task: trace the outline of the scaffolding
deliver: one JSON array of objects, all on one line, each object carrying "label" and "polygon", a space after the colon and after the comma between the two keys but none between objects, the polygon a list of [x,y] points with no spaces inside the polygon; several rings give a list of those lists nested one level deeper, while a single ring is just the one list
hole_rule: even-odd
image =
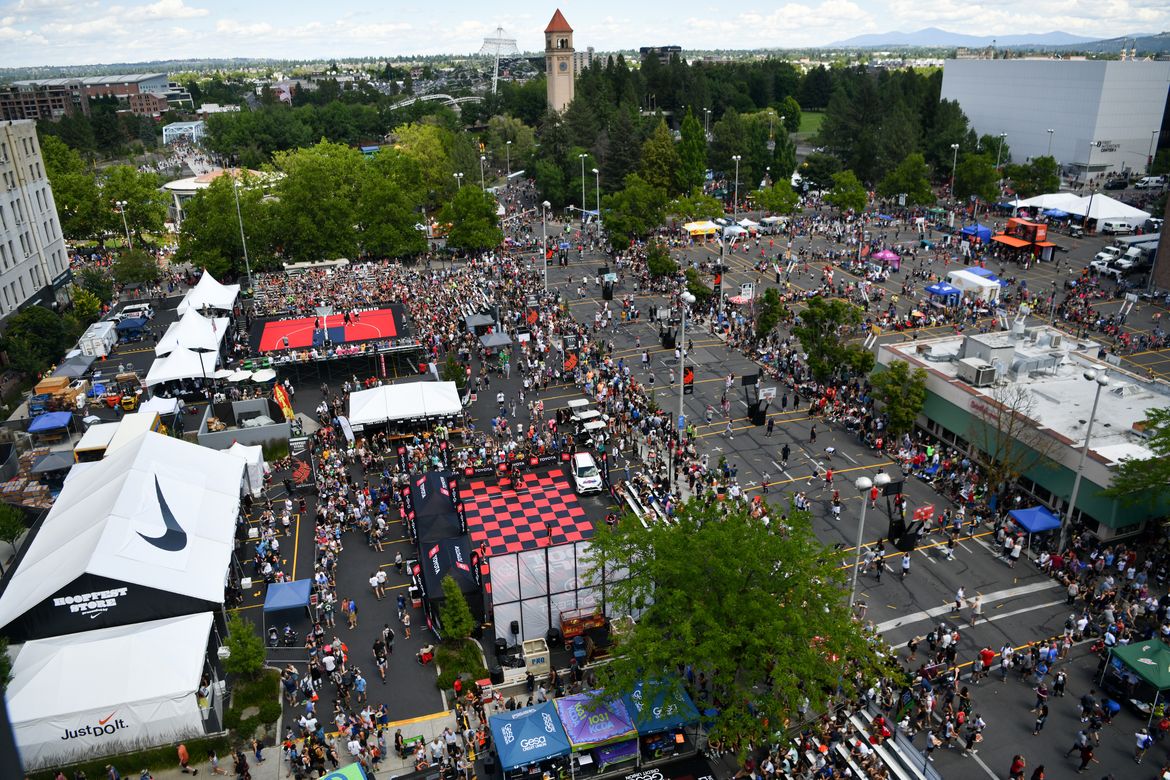
[{"label": "scaffolding", "polygon": [[516,39],[506,37],[505,31],[501,26],[496,28],[494,35],[489,37],[485,37],[479,53],[481,55],[494,57],[494,62],[492,84],[492,95],[496,94],[498,81],[500,59],[502,55],[512,56],[520,54]]}]

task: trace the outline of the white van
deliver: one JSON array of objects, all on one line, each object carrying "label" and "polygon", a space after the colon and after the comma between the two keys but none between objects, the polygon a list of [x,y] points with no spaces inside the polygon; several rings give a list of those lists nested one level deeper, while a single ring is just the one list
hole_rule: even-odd
[{"label": "white van", "polygon": [[1133,185],[1138,189],[1160,189],[1166,185],[1166,176],[1147,176],[1142,178]]},{"label": "white van", "polygon": [[1109,234],[1113,235],[1124,234],[1128,234],[1133,232],[1133,228],[1126,222],[1122,220],[1103,220],[1100,225],[1100,229],[1103,234]]},{"label": "white van", "polygon": [[138,318],[153,319],[154,315],[153,307],[147,303],[130,304],[123,308],[116,318],[118,322],[128,319]]}]

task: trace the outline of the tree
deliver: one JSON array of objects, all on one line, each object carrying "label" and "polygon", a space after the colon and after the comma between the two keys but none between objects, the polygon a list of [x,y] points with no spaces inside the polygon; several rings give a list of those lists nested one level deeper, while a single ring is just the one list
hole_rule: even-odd
[{"label": "tree", "polygon": [[531,155],[535,147],[535,130],[519,119],[509,116],[497,116],[491,117],[488,121],[487,149],[491,160],[496,167],[505,168],[510,161],[513,170],[520,168]]},{"label": "tree", "polygon": [[702,280],[697,269],[693,267],[688,267],[685,271],[686,287],[687,291],[696,298],[696,305],[701,308],[713,297],[714,293],[713,289]]},{"label": "tree", "polygon": [[642,146],[640,175],[652,186],[669,193],[678,192],[677,172],[680,164],[680,158],[673,138],[664,120],[660,119],[649,137]]},{"label": "tree", "polygon": [[707,143],[702,126],[689,107],[680,127],[681,138],[678,147],[677,185],[682,192],[691,192],[696,188],[701,187],[705,180],[707,151]]},{"label": "tree", "polygon": [[280,227],[280,241],[285,256],[302,261],[316,261],[341,257],[353,257],[357,252],[356,209],[360,181],[364,171],[365,161],[359,149],[323,141],[313,146],[279,153],[275,157],[276,165],[285,175],[276,187],[279,198],[273,218]]},{"label": "tree", "polygon": [[889,173],[882,179],[877,188],[878,195],[884,198],[893,199],[904,194],[907,206],[921,206],[934,205],[936,198],[930,184],[930,171],[922,154],[916,152],[907,156]]},{"label": "tree", "polygon": [[355,212],[363,254],[380,258],[401,257],[419,254],[427,249],[426,233],[415,227],[424,220],[419,208],[423,200],[421,176],[414,161],[393,150],[387,150],[368,162],[358,178]]},{"label": "tree", "polygon": [[1053,156],[1041,156],[1022,164],[1011,164],[1004,166],[1003,177],[1011,181],[1013,189],[1018,197],[1027,198],[1042,194],[1056,192],[1060,186],[1059,165]]},{"label": "tree", "polygon": [[647,265],[649,273],[653,277],[659,278],[676,274],[678,270],[678,264],[670,255],[668,248],[661,241],[652,241],[649,245],[647,251]]},{"label": "tree", "polygon": [[912,370],[905,361],[895,360],[882,370],[875,371],[870,377],[874,398],[882,404],[887,420],[887,430],[895,437],[913,430],[915,423],[925,404],[927,372],[918,366]]},{"label": "tree", "polygon": [[156,174],[143,172],[132,166],[116,165],[104,170],[98,183],[106,208],[112,209],[115,203],[125,202],[123,214],[112,218],[120,227],[123,215],[130,232],[139,238],[145,233],[159,234],[164,230],[169,202],[168,196],[160,190],[162,182]]},{"label": "tree", "polygon": [[109,304],[113,298],[113,284],[108,274],[96,268],[85,268],[75,276],[76,282],[81,288],[93,294],[103,304]]},{"label": "tree", "polygon": [[0,349],[6,352],[10,363],[20,371],[33,375],[40,374],[57,361],[72,342],[71,334],[63,318],[43,306],[34,305],[9,317],[7,330],[0,339]]},{"label": "tree", "polygon": [[967,199],[973,196],[987,203],[994,203],[999,195],[998,172],[994,166],[994,158],[986,154],[968,154],[962,155],[956,168],[953,192],[956,199]]},{"label": "tree", "polygon": [[825,201],[843,211],[850,211],[858,213],[864,210],[868,202],[868,194],[856,175],[850,169],[833,174],[833,186],[831,190],[825,197]]},{"label": "tree", "polygon": [[467,601],[458,584],[451,575],[447,574],[443,578],[441,582],[443,601],[439,608],[439,615],[443,635],[449,642],[458,643],[468,639],[476,628],[476,622]]},{"label": "tree", "polygon": [[80,324],[87,325],[97,320],[101,312],[102,302],[91,292],[83,288],[73,285],[71,291],[74,313]]},{"label": "tree", "polygon": [[113,262],[111,266],[111,272],[116,282],[123,285],[150,284],[158,280],[161,272],[157,261],[153,255],[139,249],[133,249],[121,253]]},{"label": "tree", "polygon": [[1163,175],[1170,174],[1170,147],[1164,147],[1157,150],[1150,168],[1150,175]]},{"label": "tree", "polygon": [[61,223],[63,234],[69,239],[80,240],[98,237],[113,226],[114,215],[103,199],[96,179],[77,152],[56,136],[42,134],[40,139],[46,174],[50,182]]},{"label": "tree", "polygon": [[[185,218],[180,227],[177,259],[206,270],[216,278],[237,278],[245,274],[244,249],[240,228],[241,218],[244,226],[251,263],[254,267],[264,267],[271,256],[272,246],[269,232],[273,223],[272,212],[275,206],[264,201],[265,194],[263,184],[245,173],[239,180],[238,190],[234,176],[222,175],[213,180],[210,186],[197,192],[185,205]],[[235,210],[238,196],[239,213]]]},{"label": "tree", "polygon": [[[668,671],[688,666],[707,678],[710,688],[693,692],[700,708],[721,702],[709,732],[713,738],[735,738],[743,748],[768,741],[784,724],[798,721],[798,710],[822,711],[839,685],[849,694],[877,676],[879,659],[845,601],[848,567],[841,567],[842,554],[826,547],[815,538],[808,513],[790,509],[786,527],[778,530],[753,518],[745,505],[693,499],[680,506],[673,525],[641,523],[627,514],[612,531],[595,537],[588,581],[599,588],[607,573],[606,592],[612,609],[638,614],[637,621],[621,632],[612,661],[595,670],[604,696],[619,696],[641,682],[652,701],[659,686],[672,684]],[[629,573],[629,578],[612,581],[617,571]]]},{"label": "tree", "polygon": [[792,188],[787,179],[782,179],[769,187],[758,190],[754,193],[754,202],[760,208],[773,214],[792,214],[797,211],[800,203],[800,197]]},{"label": "tree", "polygon": [[453,248],[468,251],[481,251],[498,247],[503,240],[503,234],[498,225],[497,203],[494,197],[474,186],[466,186],[457,190],[455,197],[440,211],[439,220],[451,225],[447,238],[447,245]]},{"label": "tree", "polygon": [[723,205],[717,198],[703,193],[697,186],[687,195],[681,196],[671,201],[667,208],[668,212],[684,222],[700,220],[709,220],[723,215],[724,211]]},{"label": "tree", "polygon": [[806,309],[800,313],[798,323],[791,331],[800,341],[804,350],[808,355],[808,366],[818,381],[825,381],[841,371],[851,371],[856,374],[867,374],[872,370],[874,361],[873,353],[857,345],[850,345],[845,340],[851,330],[861,323],[863,312],[861,308],[843,299],[815,297],[808,300]]},{"label": "tree", "polygon": [[454,351],[448,351],[444,362],[439,370],[442,381],[455,383],[458,389],[462,390],[466,386],[467,376],[466,367],[460,363]]},{"label": "tree", "polygon": [[1045,433],[1035,419],[1036,403],[1028,386],[1012,382],[995,387],[981,399],[972,402],[972,417],[967,437],[984,470],[988,487],[993,493],[1002,493],[1020,476],[1031,469],[1048,461],[1055,445],[1055,440]]},{"label": "tree", "polygon": [[783,100],[780,105],[776,110],[779,115],[784,117],[784,125],[788,133],[798,133],[801,125],[802,111],[800,104],[794,96],[788,95]]},{"label": "tree", "polygon": [[806,157],[799,169],[803,182],[809,190],[827,190],[833,185],[833,175],[841,170],[841,164],[839,160],[831,155],[824,153],[818,153],[814,152]]},{"label": "tree", "polygon": [[266,650],[263,638],[258,633],[254,624],[244,618],[237,612],[229,616],[227,625],[228,633],[224,644],[231,653],[224,661],[224,668],[227,673],[247,679],[256,679],[264,667],[266,656]]},{"label": "tree", "polygon": [[636,174],[630,174],[625,178],[624,187],[621,191],[604,197],[602,206],[604,225],[615,246],[626,245],[630,239],[649,235],[662,221],[667,201],[666,192],[653,186]]},{"label": "tree", "polygon": [[759,302],[755,318],[756,337],[763,337],[769,334],[781,321],[784,311],[784,305],[777,288],[769,287],[765,291]]},{"label": "tree", "polygon": [[[28,527],[25,523],[23,511],[7,503],[0,503],[0,542],[4,542],[16,550],[17,541],[28,531]],[[0,574],[4,573],[3,568],[0,564]],[[0,678],[0,683],[4,682]]]},{"label": "tree", "polygon": [[1167,488],[1170,484],[1170,409],[1156,408],[1148,411],[1144,422],[1145,446],[1154,453],[1150,458],[1125,458],[1114,472],[1111,486],[1101,493],[1129,504],[1142,503],[1153,505],[1164,500]]}]

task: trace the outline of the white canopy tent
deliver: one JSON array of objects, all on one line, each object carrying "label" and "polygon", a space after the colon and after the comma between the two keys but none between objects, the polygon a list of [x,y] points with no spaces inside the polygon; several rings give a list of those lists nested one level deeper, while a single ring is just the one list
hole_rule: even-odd
[{"label": "white canopy tent", "polygon": [[[232,554],[244,464],[240,458],[150,431],[83,470],[74,470],[47,516],[36,529],[0,597],[0,624],[17,641],[162,618],[201,610],[187,607],[223,604],[225,577]],[[71,586],[79,592],[62,597],[61,592]]]},{"label": "white canopy tent", "polygon": [[140,404],[138,408],[138,413],[154,413],[164,417],[176,414],[180,409],[180,400],[173,398],[167,398],[156,396]]},{"label": "white canopy tent", "polygon": [[413,382],[404,384],[386,385],[350,394],[350,409],[349,420],[352,425],[375,424],[400,420],[457,415],[463,408],[455,382]]},{"label": "white canopy tent", "polygon": [[1001,287],[997,281],[993,281],[966,270],[956,270],[947,274],[946,282],[965,293],[992,303],[998,301]]},{"label": "white canopy tent", "polygon": [[1017,201],[1013,204],[1016,208],[1028,208],[1044,210],[1051,209],[1057,209],[1065,211],[1071,214],[1083,214],[1083,208],[1080,208],[1083,200],[1080,196],[1067,192],[1060,192],[1040,195]]},{"label": "white canopy tent", "polygon": [[240,290],[240,285],[223,285],[216,280],[205,270],[197,284],[187,293],[179,304],[177,310],[180,316],[185,315],[189,310],[198,311],[209,309],[225,311],[231,311]]},{"label": "white canopy tent", "polygon": [[1152,216],[1147,212],[1129,205],[1101,193],[1096,193],[1089,197],[1083,198],[1081,207],[1077,209],[1064,209],[1070,213],[1100,222],[1104,220],[1123,221],[1133,227],[1141,226]]},{"label": "white canopy tent", "polygon": [[709,220],[703,220],[686,223],[682,227],[682,229],[692,235],[713,235],[717,233],[720,227],[717,224]]},{"label": "white canopy tent", "polygon": [[241,459],[245,464],[243,475],[243,489],[249,492],[254,497],[262,496],[264,489],[264,476],[268,471],[268,467],[264,459],[263,449],[260,445],[248,446],[235,441],[225,452]]},{"label": "white canopy tent", "polygon": [[14,648],[13,678],[6,692],[9,713],[24,769],[31,771],[94,757],[170,743],[205,735],[204,721],[197,697],[213,622],[212,612],[203,613],[32,641]]},{"label": "white canopy tent", "polygon": [[758,223],[750,219],[745,217],[736,223],[741,227],[750,229],[756,227],[758,227],[760,223]]},{"label": "white canopy tent", "polygon": [[143,383],[148,387],[176,380],[210,377],[214,374],[218,366],[219,356],[216,352],[198,352],[184,348],[177,348],[165,357],[157,358],[151,366]]},{"label": "white canopy tent", "polygon": [[191,309],[171,325],[155,347],[156,356],[167,355],[179,348],[202,351],[217,351],[228,330],[229,318],[208,319]]}]

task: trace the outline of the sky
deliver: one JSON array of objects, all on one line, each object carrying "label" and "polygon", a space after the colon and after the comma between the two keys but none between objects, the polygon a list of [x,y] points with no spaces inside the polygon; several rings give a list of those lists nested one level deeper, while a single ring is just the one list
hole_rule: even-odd
[{"label": "sky", "polygon": [[[543,49],[542,33],[556,6],[506,0],[471,2],[467,0],[365,0],[120,0],[0,0],[0,66],[69,65],[211,57],[318,58],[472,53],[480,48],[483,38],[502,26],[523,52]],[[592,46],[601,51],[674,43],[688,49],[738,49],[822,45],[864,33],[916,30],[933,25],[952,32],[986,35],[1059,31],[1101,38],[1170,29],[1170,2],[1159,0],[777,0],[743,0],[728,6],[706,0],[589,0],[562,0],[560,7],[573,29],[577,49]]]}]

